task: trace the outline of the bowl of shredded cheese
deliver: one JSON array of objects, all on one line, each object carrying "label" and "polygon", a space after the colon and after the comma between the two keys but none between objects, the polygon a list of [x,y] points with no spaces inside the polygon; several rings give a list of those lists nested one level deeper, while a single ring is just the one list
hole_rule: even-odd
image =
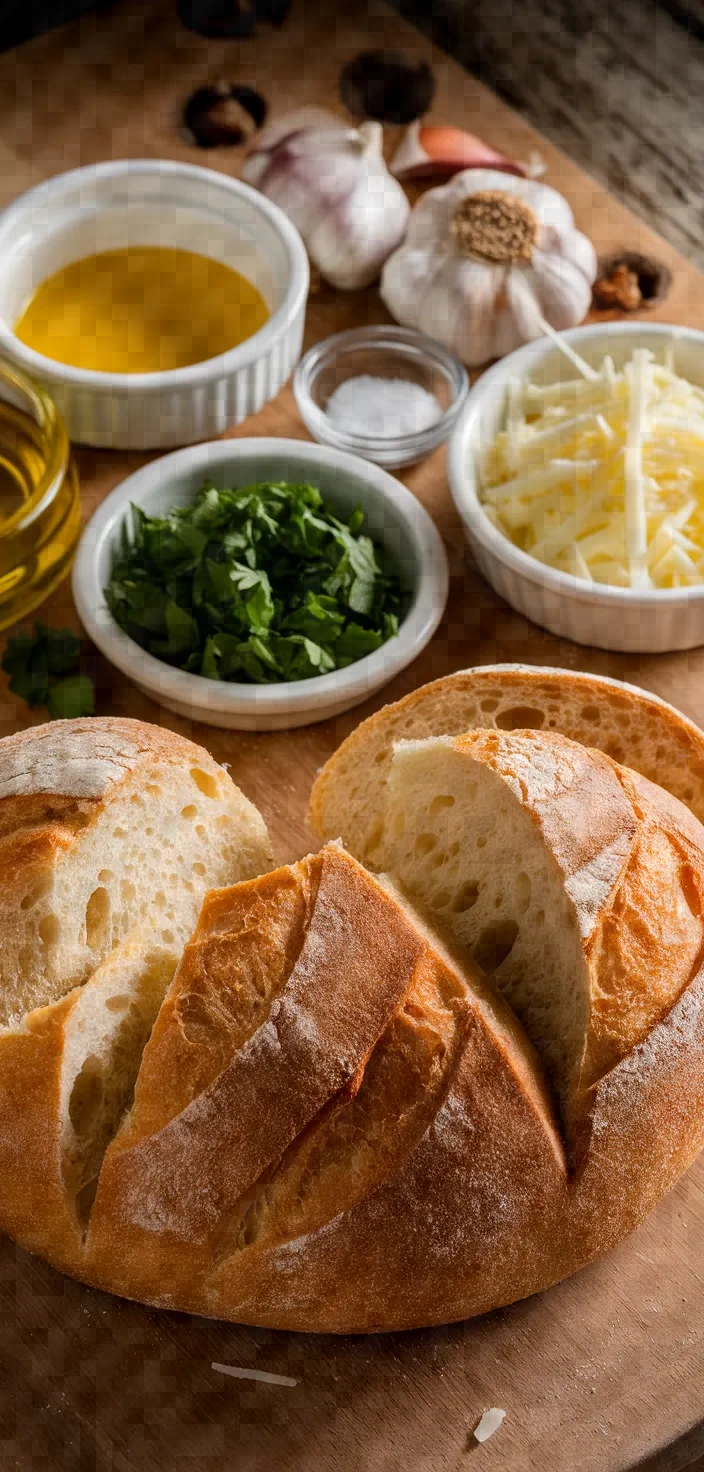
[{"label": "bowl of shredded cheese", "polygon": [[657,653],[704,644],[704,333],[668,325],[614,322],[584,327],[530,343],[489,370],[473,388],[450,442],[448,461],[449,484],[480,568],[498,594],[533,621],[576,642],[611,650]]}]

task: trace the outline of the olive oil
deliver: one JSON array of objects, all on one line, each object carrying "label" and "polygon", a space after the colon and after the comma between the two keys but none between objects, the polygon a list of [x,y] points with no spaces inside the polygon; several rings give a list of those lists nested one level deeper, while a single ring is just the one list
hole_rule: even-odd
[{"label": "olive oil", "polygon": [[21,342],[48,358],[80,369],[122,374],[162,372],[186,367],[227,352],[254,334],[268,321],[269,311],[262,294],[245,276],[222,262],[187,250],[158,246],[131,246],[92,255],[67,265],[41,283],[13,328]]},{"label": "olive oil", "polygon": [[81,523],[77,476],[64,426],[49,398],[7,365],[0,365],[0,628],[4,628],[36,607],[67,573],[80,531]]}]

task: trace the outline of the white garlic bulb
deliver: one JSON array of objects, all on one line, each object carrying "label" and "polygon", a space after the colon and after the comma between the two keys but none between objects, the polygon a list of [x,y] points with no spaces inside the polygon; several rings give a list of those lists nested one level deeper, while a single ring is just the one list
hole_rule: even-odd
[{"label": "white garlic bulb", "polygon": [[556,190],[536,181],[482,168],[463,171],[446,185],[427,192],[413,210],[404,242],[384,265],[380,292],[393,317],[404,326],[414,327],[440,341],[471,367],[505,355],[544,332],[544,322],[558,330],[581,323],[589,308],[597,266],[595,251],[588,238],[576,230],[570,206]]},{"label": "white garlic bulb", "polygon": [[346,290],[368,285],[377,277],[384,262],[402,239],[411,208],[402,187],[389,173],[382,154],[382,127],[374,121],[353,129],[331,115],[309,109],[282,119],[264,131],[244,164],[243,177],[283,209],[299,230],[310,256],[324,278],[332,285]]}]

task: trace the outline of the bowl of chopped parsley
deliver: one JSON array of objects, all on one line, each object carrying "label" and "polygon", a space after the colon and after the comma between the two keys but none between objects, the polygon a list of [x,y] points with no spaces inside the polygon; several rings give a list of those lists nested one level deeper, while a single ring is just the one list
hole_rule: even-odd
[{"label": "bowl of chopped parsley", "polygon": [[438,530],[416,498],[390,474],[354,456],[304,442],[261,438],[196,445],[152,462],[120,485],[98,509],[84,533],[74,567],[74,597],[85,629],[101,651],[145,692],[179,715],[239,729],[275,729],[302,725],[334,715],[367,698],[415,658],[438,626],[447,598],[447,562]]}]

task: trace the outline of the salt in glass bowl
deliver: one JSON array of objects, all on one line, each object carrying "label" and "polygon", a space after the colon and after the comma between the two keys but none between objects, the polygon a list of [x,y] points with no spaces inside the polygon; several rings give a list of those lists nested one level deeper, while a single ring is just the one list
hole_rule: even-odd
[{"label": "salt in glass bowl", "polygon": [[[298,409],[308,430],[318,442],[339,450],[347,451],[386,468],[397,468],[417,462],[445,441],[455,424],[467,396],[469,384],[466,371],[457,358],[433,339],[412,330],[389,326],[373,326],[341,332],[314,346],[301,360],[294,375],[293,387]],[[328,417],[326,407],[333,393],[344,382],[362,375],[391,379],[403,379],[420,386],[435,397],[442,411],[440,417],[429,427],[409,434],[379,437],[345,428]]]}]

